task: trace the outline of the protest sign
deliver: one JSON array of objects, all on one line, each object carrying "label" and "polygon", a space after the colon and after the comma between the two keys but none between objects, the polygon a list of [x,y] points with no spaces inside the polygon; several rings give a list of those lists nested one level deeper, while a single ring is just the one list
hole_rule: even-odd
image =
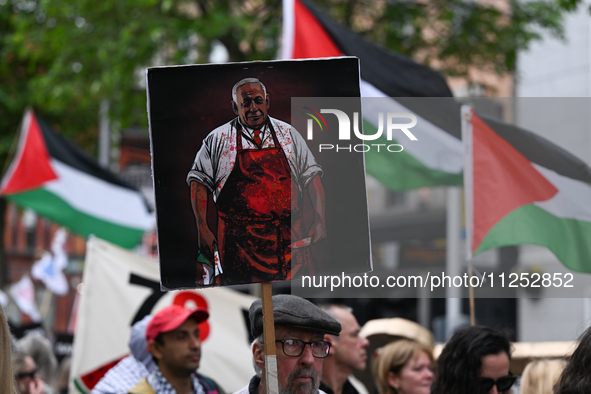
[{"label": "protest sign", "polygon": [[[355,57],[344,58],[161,67],[147,69],[148,107],[155,191],[161,278],[162,287],[173,289],[290,280],[306,275],[319,275],[330,272],[365,272],[371,269],[369,234],[363,151],[323,152],[306,133],[293,127],[292,97],[359,97],[359,63]],[[328,133],[328,142],[338,143],[339,135],[336,130]],[[298,108],[314,117],[320,109]]]}]

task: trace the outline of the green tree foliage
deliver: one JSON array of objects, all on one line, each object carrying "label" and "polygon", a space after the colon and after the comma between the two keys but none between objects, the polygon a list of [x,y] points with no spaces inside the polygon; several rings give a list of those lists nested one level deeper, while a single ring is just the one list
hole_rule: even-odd
[{"label": "green tree foliage", "polygon": [[[145,66],[206,63],[213,48],[222,44],[228,52],[230,61],[240,61],[276,58],[280,43],[281,0],[40,0],[0,0],[0,159],[4,162],[25,107],[32,106],[59,131],[95,154],[99,103],[109,99],[112,125],[116,131],[132,126],[147,127],[146,98],[143,83]],[[525,48],[546,29],[560,38],[564,13],[575,10],[581,0],[482,1],[462,0],[316,0],[331,16],[368,38],[392,50],[406,54],[450,76],[466,76],[468,67],[472,66],[500,73],[512,72],[515,68],[517,51]]]},{"label": "green tree foliage", "polygon": [[527,49],[532,42],[541,39],[543,31],[563,39],[563,23],[565,14],[577,10],[581,0],[391,0],[382,1],[366,0],[316,0],[332,17],[373,41],[394,51],[405,54],[450,76],[468,77],[468,67],[500,74],[515,72],[518,51]]},{"label": "green tree foliage", "polygon": [[99,105],[102,100],[109,100],[112,125],[115,130],[135,126],[147,128],[145,83],[144,71],[147,66],[161,65],[207,63],[213,46],[220,43],[227,48],[231,62],[274,58],[277,50],[281,12],[281,0],[267,1],[202,0],[196,1],[156,0],[0,0],[0,160],[5,158],[26,106],[31,106],[60,132],[77,142],[92,153],[96,150]]}]

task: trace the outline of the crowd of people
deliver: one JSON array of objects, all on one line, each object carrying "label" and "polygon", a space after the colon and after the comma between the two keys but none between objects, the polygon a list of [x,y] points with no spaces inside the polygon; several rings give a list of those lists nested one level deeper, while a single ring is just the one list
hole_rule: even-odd
[{"label": "crowd of people", "polygon": [[[263,327],[263,308],[261,300],[254,301],[249,310],[250,330],[254,340],[251,345],[253,366],[253,376],[237,394],[370,394],[363,384],[354,377],[355,373],[371,367],[376,385],[375,394],[582,394],[591,392],[591,328],[587,329],[579,339],[577,347],[568,359],[541,359],[530,361],[520,377],[511,372],[511,343],[502,333],[484,326],[469,326],[458,329],[447,343],[436,361],[431,347],[410,338],[397,339],[378,349],[372,366],[368,366],[368,340],[360,335],[360,327],[351,309],[342,305],[316,305],[307,300],[292,295],[277,295],[272,298],[275,333],[276,356],[266,354]],[[171,305],[139,321],[133,326],[129,342],[130,354],[109,370],[93,389],[91,394],[225,394],[223,385],[197,372],[202,358],[199,324],[209,319],[209,311],[201,309],[188,310],[178,305]],[[35,335],[16,340],[12,337],[4,312],[0,307],[0,394],[54,394],[58,375],[58,366],[47,339]]]}]

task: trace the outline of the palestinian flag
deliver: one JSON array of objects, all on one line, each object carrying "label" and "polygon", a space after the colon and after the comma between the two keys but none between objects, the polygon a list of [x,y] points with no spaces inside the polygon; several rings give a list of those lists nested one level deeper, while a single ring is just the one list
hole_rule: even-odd
[{"label": "palestinian flag", "polygon": [[[411,141],[402,136],[399,141],[389,141],[384,138],[378,139],[375,143],[400,143],[405,147],[401,153],[365,152],[366,170],[387,187],[399,191],[428,186],[461,184],[463,166],[460,124],[459,119],[439,123],[433,117],[432,111],[424,105],[416,105],[410,109],[400,97],[452,97],[451,92],[444,78],[438,73],[402,55],[388,51],[367,40],[329,18],[313,5],[303,0],[283,0],[283,58],[288,59],[329,57],[348,55],[359,57],[361,70],[361,97],[381,97],[380,109],[373,107],[370,101],[363,101],[364,133],[370,135],[378,131],[377,116],[371,116],[387,107],[388,112],[414,112],[417,117],[417,124],[411,131],[418,141]],[[458,119],[460,108],[448,100],[447,106],[451,105],[451,115]]]},{"label": "palestinian flag", "polygon": [[91,157],[54,132],[34,114],[33,110],[27,110],[23,119],[17,153],[2,181],[0,193],[3,197],[23,207],[31,208],[39,214],[83,236],[94,235],[126,248],[131,248],[137,245],[145,231],[152,228],[154,224],[154,218],[140,192],[127,185],[114,174],[104,169]]},{"label": "palestinian flag", "polygon": [[536,244],[549,248],[563,264],[575,271],[591,272],[591,172],[591,168],[571,154],[531,132],[477,114],[468,107],[464,107],[462,128],[465,153],[465,176],[467,239],[469,256],[491,249],[509,245]]}]

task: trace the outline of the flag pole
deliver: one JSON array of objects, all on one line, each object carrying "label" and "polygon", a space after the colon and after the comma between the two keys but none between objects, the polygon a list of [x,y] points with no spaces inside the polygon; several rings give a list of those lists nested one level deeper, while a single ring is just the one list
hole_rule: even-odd
[{"label": "flag pole", "polygon": [[463,177],[464,181],[465,202],[464,207],[465,211],[466,231],[466,254],[465,260],[468,267],[469,289],[470,321],[471,325],[475,326],[475,310],[474,289],[472,286],[471,279],[473,275],[472,248],[472,244],[474,228],[473,223],[473,209],[474,205],[473,192],[473,177],[472,126],[471,122],[472,114],[472,108],[464,104],[461,108],[462,141],[464,149],[464,173]]},{"label": "flag pole", "polygon": [[110,104],[108,100],[104,99],[100,101],[99,114],[99,135],[98,158],[99,164],[105,168],[109,168],[110,163],[111,147],[111,143],[109,109]]},{"label": "flag pole", "polygon": [[276,355],[275,337],[274,320],[272,298],[272,282],[261,283],[262,287],[263,331],[264,339],[265,363],[266,389],[267,394],[278,394],[277,364]]},{"label": "flag pole", "polygon": [[[460,234],[461,226],[461,192],[459,186],[447,186],[446,202],[447,206],[446,213],[446,275],[453,277],[462,275]],[[458,327],[461,323],[461,305],[462,289],[458,287],[450,286],[446,288],[446,321],[445,338],[449,339],[453,333],[454,329]]]},{"label": "flag pole", "polygon": [[46,321],[48,317],[51,304],[53,297],[53,293],[46,287],[45,287],[40,308],[40,316],[41,314],[43,320]]},{"label": "flag pole", "polygon": [[26,115],[27,111],[32,108],[28,107],[25,110],[24,114],[19,123],[18,128],[7,155],[7,159],[3,167],[2,174],[6,174],[7,171],[16,153],[21,134],[22,134],[23,121]]},{"label": "flag pole", "polygon": [[468,259],[468,267],[469,289],[469,295],[470,317],[470,322],[471,326],[475,326],[475,307],[474,290],[471,279],[473,275],[473,268],[472,259]]}]

